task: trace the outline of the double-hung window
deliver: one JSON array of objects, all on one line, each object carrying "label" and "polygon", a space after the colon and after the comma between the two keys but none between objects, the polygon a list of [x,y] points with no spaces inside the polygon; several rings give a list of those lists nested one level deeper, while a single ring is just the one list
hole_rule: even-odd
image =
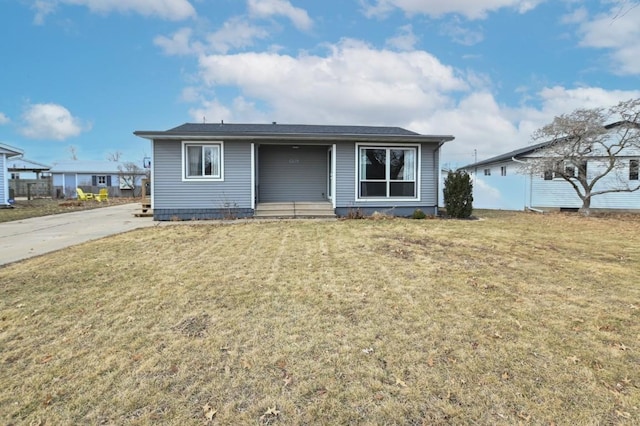
[{"label": "double-hung window", "polygon": [[222,180],[222,142],[212,143],[190,143],[183,143],[183,169],[184,171],[183,178],[189,180]]},{"label": "double-hung window", "polygon": [[362,199],[371,198],[408,198],[417,199],[418,147],[375,147],[359,146],[358,151],[358,197]]},{"label": "double-hung window", "polygon": [[640,170],[640,160],[636,159],[631,159],[629,162],[629,180],[639,180]]}]

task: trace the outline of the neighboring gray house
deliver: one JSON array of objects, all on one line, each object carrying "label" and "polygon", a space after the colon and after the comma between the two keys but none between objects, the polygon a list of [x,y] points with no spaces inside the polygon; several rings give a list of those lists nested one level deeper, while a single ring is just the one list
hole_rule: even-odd
[{"label": "neighboring gray house", "polygon": [[403,216],[411,215],[418,208],[429,214],[437,214],[440,150],[442,144],[455,138],[449,135],[423,135],[397,127],[303,125],[261,124],[187,124],[165,131],[137,131],[133,134],[152,141],[151,188],[151,206],[156,220],[188,219],[207,219],[224,217],[277,216],[312,216],[326,214],[345,216],[356,210],[366,215],[376,211]]},{"label": "neighboring gray house", "polygon": [[52,181],[54,198],[77,198],[76,188],[80,187],[84,192],[97,193],[102,188],[107,188],[110,197],[129,196],[139,196],[141,192],[142,180],[146,174],[142,168],[134,172],[127,171],[125,165],[117,162],[105,161],[85,161],[75,160],[70,161],[54,163],[50,170]]},{"label": "neighboring gray house", "polygon": [[9,190],[8,181],[9,177],[8,170],[8,159],[13,157],[22,155],[23,151],[17,148],[4,144],[0,143],[0,207],[9,205]]}]

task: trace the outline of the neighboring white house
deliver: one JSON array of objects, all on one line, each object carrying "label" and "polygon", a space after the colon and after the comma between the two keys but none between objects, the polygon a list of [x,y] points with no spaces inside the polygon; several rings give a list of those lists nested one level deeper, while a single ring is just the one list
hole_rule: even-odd
[{"label": "neighboring white house", "polygon": [[[552,170],[548,170],[543,173],[529,173],[526,167],[526,162],[549,155],[544,150],[553,142],[546,142],[519,149],[465,166],[460,169],[472,175],[474,183],[474,208],[517,210],[532,208],[547,210],[574,210],[582,207],[582,202],[571,185]],[[634,187],[640,183],[639,179],[640,149],[636,147],[623,150],[618,157],[620,166],[596,184],[595,191],[606,188]],[[593,196],[590,207],[595,210],[640,210],[640,191],[633,192],[616,192]],[[587,178],[597,175],[603,170],[602,157],[594,150],[593,155],[587,160],[586,167]],[[556,167],[563,167],[567,170],[572,170],[577,176],[578,168],[568,164],[560,164]]]},{"label": "neighboring white house", "polygon": [[76,188],[80,187],[83,191],[96,193],[102,188],[108,188],[110,197],[125,196],[139,196],[141,192],[142,179],[146,176],[146,171],[141,167],[134,172],[128,171],[125,165],[121,163],[108,161],[76,161],[54,163],[50,170],[52,178],[53,194],[54,198],[77,198]]},{"label": "neighboring white house", "polygon": [[13,157],[22,155],[23,151],[17,148],[4,144],[0,143],[0,206],[9,206],[9,195],[8,180],[9,176],[8,171],[8,159]]},{"label": "neighboring white house", "polygon": [[38,179],[49,176],[48,172],[51,167],[47,165],[30,160],[23,157],[14,157],[6,163],[9,174],[9,178],[13,180],[20,179]]}]

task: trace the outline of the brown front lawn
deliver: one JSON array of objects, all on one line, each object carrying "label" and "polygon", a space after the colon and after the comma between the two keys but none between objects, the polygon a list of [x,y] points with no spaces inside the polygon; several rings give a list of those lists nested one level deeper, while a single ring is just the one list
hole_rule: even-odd
[{"label": "brown front lawn", "polygon": [[149,228],[96,241],[0,269],[0,424],[326,424],[506,424],[639,424],[640,412],[640,218],[634,216],[595,218],[556,214],[494,213],[479,221],[429,220],[386,220],[243,222],[231,224],[199,224]]}]

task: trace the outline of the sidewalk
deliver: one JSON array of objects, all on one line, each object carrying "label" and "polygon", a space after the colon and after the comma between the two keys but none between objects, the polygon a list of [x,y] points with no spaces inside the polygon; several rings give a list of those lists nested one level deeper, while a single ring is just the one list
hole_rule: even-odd
[{"label": "sidewalk", "polygon": [[88,241],[140,228],[157,225],[151,217],[133,217],[140,209],[139,203],[131,203],[101,208],[33,218],[10,222],[0,223],[0,266],[21,260],[58,250]]}]

